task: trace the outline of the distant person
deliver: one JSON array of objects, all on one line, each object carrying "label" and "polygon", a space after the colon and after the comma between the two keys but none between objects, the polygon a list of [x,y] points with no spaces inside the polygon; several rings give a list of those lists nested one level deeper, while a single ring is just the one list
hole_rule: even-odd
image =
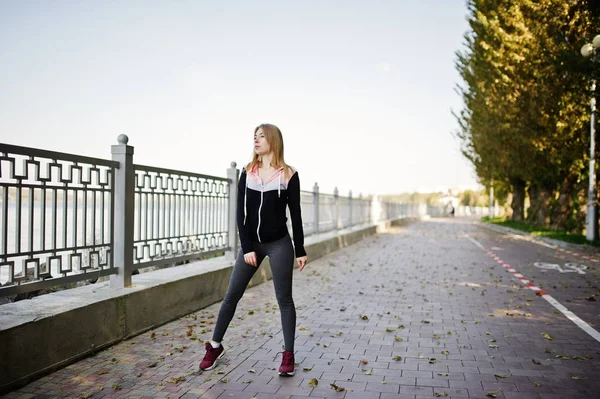
[{"label": "distant person", "polygon": [[450,209],[449,213],[451,217],[454,217],[455,215],[455,209],[453,205],[451,203],[450,208]]},{"label": "distant person", "polygon": [[[242,171],[238,187],[237,220],[241,248],[234,266],[228,289],[221,306],[211,341],[205,344],[206,353],[200,364],[200,370],[209,370],[215,367],[218,359],[222,358],[225,352],[222,340],[235,312],[238,302],[243,295],[249,282],[266,256],[269,256],[276,296],[279,305],[284,339],[284,349],[278,375],[294,376],[294,343],[296,323],[296,311],[292,296],[292,283],[294,259],[301,272],[307,263],[307,255],[305,251],[300,198],[300,184],[298,172],[285,163],[283,139],[279,128],[270,124],[262,124],[254,129],[254,153],[251,161]],[[286,224],[286,206],[289,207],[292,224],[294,247]]]}]

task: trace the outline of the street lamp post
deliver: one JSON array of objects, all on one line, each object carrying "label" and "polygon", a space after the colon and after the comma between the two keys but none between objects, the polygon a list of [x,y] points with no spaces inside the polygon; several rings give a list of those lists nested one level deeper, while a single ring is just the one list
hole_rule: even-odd
[{"label": "street lamp post", "polygon": [[[598,215],[596,201],[597,197],[595,171],[595,115],[596,107],[595,90],[596,82],[593,78],[591,89],[592,94],[590,102],[591,107],[590,130],[590,149],[589,172],[589,180],[588,199],[586,219],[586,237],[588,241],[593,241],[598,239]],[[600,51],[596,51],[600,46],[600,35],[596,35],[591,43],[585,44],[581,49],[581,54],[585,57],[591,57],[592,61],[597,61],[600,55]]]}]

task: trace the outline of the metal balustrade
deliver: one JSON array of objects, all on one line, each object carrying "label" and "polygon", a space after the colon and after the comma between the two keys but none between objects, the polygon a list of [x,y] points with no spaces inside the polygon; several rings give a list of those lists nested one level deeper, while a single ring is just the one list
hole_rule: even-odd
[{"label": "metal balustrade", "polygon": [[[129,139],[122,134],[118,139],[119,144],[112,146],[112,160],[107,160],[4,144],[0,145],[0,297],[35,291],[45,288],[88,280],[93,283],[101,277],[110,276],[112,288],[131,286],[131,276],[138,270],[154,266],[171,265],[224,252],[231,259],[238,253],[239,243],[236,219],[238,170],[232,162],[226,178],[133,164],[134,147],[127,145]],[[363,196],[340,196],[337,187],[333,194],[320,193],[316,182],[312,191],[301,191],[301,209],[305,237],[391,219],[419,215],[423,210],[410,205]]]},{"label": "metal balustrade", "polygon": [[16,146],[0,144],[0,282],[0,296],[6,296],[36,290],[55,285],[95,279],[116,273],[112,263],[113,247],[114,171],[119,166],[117,162],[75,155]]},{"label": "metal balustrade", "polygon": [[134,165],[135,177],[134,259],[134,270],[146,267],[171,263],[176,259],[180,261],[194,258],[199,254],[206,254],[228,250],[228,212],[229,184],[227,179],[218,177],[138,165]]}]

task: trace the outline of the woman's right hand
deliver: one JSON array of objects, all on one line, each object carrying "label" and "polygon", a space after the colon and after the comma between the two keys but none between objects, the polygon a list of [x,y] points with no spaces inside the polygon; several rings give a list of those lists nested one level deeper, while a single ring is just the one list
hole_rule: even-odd
[{"label": "woman's right hand", "polygon": [[256,252],[252,251],[254,252],[251,252],[244,254],[244,259],[247,264],[257,267],[257,261]]}]

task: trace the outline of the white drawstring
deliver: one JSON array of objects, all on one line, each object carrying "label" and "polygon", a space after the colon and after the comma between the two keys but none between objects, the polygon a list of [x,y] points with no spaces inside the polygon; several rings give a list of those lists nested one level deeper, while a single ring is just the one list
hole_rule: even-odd
[{"label": "white drawstring", "polygon": [[[246,224],[247,212],[247,195],[248,179],[249,175],[247,172],[246,174],[245,188],[244,201],[244,225]],[[282,171],[278,172],[278,197],[280,197],[281,187],[281,172]]]},{"label": "white drawstring", "polygon": [[248,178],[248,173],[246,173],[245,187],[244,200],[244,225],[246,224],[247,210],[247,196]]}]

